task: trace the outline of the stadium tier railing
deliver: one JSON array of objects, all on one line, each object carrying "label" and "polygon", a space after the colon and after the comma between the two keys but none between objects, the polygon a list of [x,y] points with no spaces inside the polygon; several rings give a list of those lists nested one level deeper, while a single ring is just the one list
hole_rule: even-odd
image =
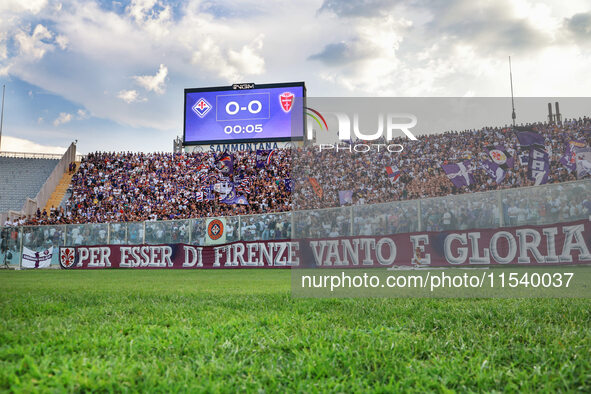
[{"label": "stadium tier railing", "polygon": [[[47,159],[61,159],[64,154],[39,153],[19,152],[0,152],[0,157],[19,158]],[[75,154],[75,161],[79,162],[83,159],[85,155]]]},{"label": "stadium tier railing", "polygon": [[[365,205],[357,205],[323,209],[226,217],[226,242],[318,237],[397,234],[421,231],[448,231],[550,224],[585,219],[591,214],[591,179],[570,182],[439,197]],[[207,217],[181,220],[29,226],[9,227],[8,248],[13,256],[9,263],[19,265],[23,246],[35,251],[41,251],[53,246],[55,250],[52,261],[53,266],[58,264],[57,247],[66,246],[117,244],[160,244],[183,243],[198,245],[205,245]],[[0,265],[4,260],[4,254],[0,254]]]}]

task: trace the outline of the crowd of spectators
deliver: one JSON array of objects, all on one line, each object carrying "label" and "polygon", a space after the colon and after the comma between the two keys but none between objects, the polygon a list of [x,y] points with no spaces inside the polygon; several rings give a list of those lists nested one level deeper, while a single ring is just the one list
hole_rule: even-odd
[{"label": "crowd of spectators", "polygon": [[[338,191],[351,190],[353,196],[346,204],[358,206],[482,191],[505,189],[534,185],[527,175],[527,166],[519,165],[517,137],[511,128],[485,128],[476,130],[420,136],[416,142],[404,139],[391,141],[404,145],[401,153],[361,153],[326,150],[319,152],[316,146],[290,149],[278,149],[267,164],[257,168],[256,152],[246,151],[233,152],[233,173],[222,173],[216,166],[216,155],[212,152],[186,153],[120,153],[98,152],[87,155],[72,178],[69,197],[64,206],[48,211],[38,211],[34,217],[28,219],[27,225],[150,221],[223,216],[249,215],[342,206]],[[565,120],[561,125],[538,123],[531,126],[544,137],[550,163],[548,184],[576,180],[576,171],[571,171],[559,161],[569,140],[583,140],[591,147],[591,118]],[[440,165],[470,159],[479,159],[490,146],[503,145],[516,164],[508,170],[502,182],[498,184],[481,167],[473,171],[474,182],[468,186],[455,187]],[[220,201],[225,196],[219,191],[203,194],[203,190],[223,181],[238,185],[239,180],[248,180],[239,192],[247,198],[249,204],[230,204]],[[474,216],[474,226],[485,227],[499,218],[500,213],[478,208],[475,202],[454,214],[454,220],[462,216]],[[417,215],[389,213],[390,219],[372,225],[396,232],[417,230],[410,222]],[[437,229],[443,226],[435,224],[437,213],[446,207],[422,211],[427,229]],[[401,170],[400,178],[393,183],[386,173],[385,166],[394,166]],[[366,223],[353,223],[353,233],[363,234],[368,231]],[[324,229],[326,233],[343,233],[336,222]],[[311,226],[316,219],[311,218],[301,222],[303,226]],[[269,231],[280,235],[285,229],[272,227]],[[320,187],[315,189],[310,181],[313,177]],[[248,233],[240,235],[248,238]]]},{"label": "crowd of spectators", "polygon": [[[390,141],[405,146],[401,153],[371,153],[359,153],[329,149],[320,152],[312,147],[293,155],[292,162],[296,188],[294,203],[295,209],[312,209],[339,206],[339,190],[353,190],[352,205],[358,205],[416,199],[512,188],[534,185],[534,181],[528,177],[528,166],[520,164],[517,156],[520,152],[516,134],[511,127],[505,127],[442,133],[420,136],[416,142],[403,138]],[[576,171],[571,171],[560,162],[565,150],[565,144],[572,140],[585,141],[587,146],[591,146],[591,118],[567,119],[560,125],[540,123],[528,125],[544,137],[546,151],[549,155],[550,170],[547,183],[556,183],[577,180]],[[478,161],[489,153],[487,148],[503,145],[514,160],[514,166],[507,169],[504,179],[499,183],[489,176],[483,168],[478,166]],[[472,159],[476,166],[472,174],[474,182],[468,186],[455,187],[440,165]],[[396,166],[401,172],[400,178],[394,183],[387,177],[385,166]],[[313,177],[322,188],[320,193],[307,181]]]},{"label": "crowd of spectators", "polygon": [[[272,156],[269,164],[260,168],[256,167],[256,155],[247,151],[233,152],[233,172],[223,174],[216,167],[216,158],[214,152],[184,153],[118,153],[98,152],[87,155],[74,175],[70,187],[71,195],[63,207],[47,211],[38,211],[36,216],[29,220],[29,224],[53,224],[119,222],[132,222],[148,220],[179,219],[199,217],[243,215],[287,211],[291,209],[290,196],[285,180],[289,178],[289,162],[290,150],[277,150]],[[219,190],[205,191],[221,183],[235,183],[239,193],[248,198],[248,204],[228,204],[221,201],[225,194]],[[242,186],[238,186],[239,180],[245,181]]]}]

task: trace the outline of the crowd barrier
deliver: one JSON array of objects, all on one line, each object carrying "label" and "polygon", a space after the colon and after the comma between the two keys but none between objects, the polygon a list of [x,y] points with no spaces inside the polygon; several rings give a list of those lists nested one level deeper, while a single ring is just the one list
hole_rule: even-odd
[{"label": "crowd barrier", "polygon": [[[266,241],[286,239],[392,235],[420,231],[427,232],[450,231],[472,229],[487,229],[571,222],[589,218],[591,211],[591,179],[572,182],[457,195],[425,199],[314,210],[225,217],[226,227],[225,243],[240,241]],[[62,246],[109,245],[159,245],[168,244],[205,245],[207,232],[206,223],[209,217],[183,220],[78,224],[11,227],[3,230],[7,233],[7,247],[11,257],[6,263],[20,266],[23,247],[39,252],[54,246],[52,265],[59,266],[57,249]],[[4,262],[6,253],[0,253],[0,264]]]}]

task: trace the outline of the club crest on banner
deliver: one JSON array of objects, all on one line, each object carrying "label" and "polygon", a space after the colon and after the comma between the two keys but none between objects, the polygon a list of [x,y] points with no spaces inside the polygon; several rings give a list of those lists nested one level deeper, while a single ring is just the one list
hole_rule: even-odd
[{"label": "club crest on banner", "polygon": [[293,93],[289,92],[285,92],[281,94],[280,93],[279,98],[282,110],[286,113],[289,113],[293,105],[295,95]]},{"label": "club crest on banner", "polygon": [[60,250],[59,258],[59,262],[61,267],[66,269],[74,267],[76,263],[76,252],[75,248],[71,247],[61,247]]},{"label": "club crest on banner", "polygon": [[507,158],[506,154],[502,151],[497,149],[494,149],[489,151],[490,156],[495,163],[499,165],[506,163],[507,159]]},{"label": "club crest on banner", "polygon": [[208,233],[208,236],[213,240],[217,240],[223,235],[224,229],[223,223],[218,219],[213,219],[209,224],[207,229]]}]

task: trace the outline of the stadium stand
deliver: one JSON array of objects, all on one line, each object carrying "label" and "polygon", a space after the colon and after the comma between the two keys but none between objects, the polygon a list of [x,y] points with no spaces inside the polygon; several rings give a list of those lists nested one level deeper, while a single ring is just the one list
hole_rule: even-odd
[{"label": "stadium stand", "polygon": [[0,189],[0,213],[11,210],[20,211],[27,198],[34,198],[41,188],[58,163],[59,159],[30,158],[16,157],[4,157],[0,156]]},{"label": "stadium stand", "polygon": [[[520,149],[516,134],[512,128],[488,128],[423,136],[416,141],[399,140],[406,148],[400,155],[370,154],[341,154],[330,150],[319,153],[316,147],[276,150],[262,166],[256,152],[242,151],[217,156],[212,152],[183,154],[161,153],[119,153],[99,152],[87,155],[71,182],[72,195],[64,207],[45,214],[39,210],[35,217],[29,219],[28,224],[47,224],[133,222],[147,220],[170,220],[205,217],[247,215],[305,209],[329,208],[344,205],[365,205],[521,187],[534,185],[527,172],[527,166],[519,163]],[[560,125],[538,123],[526,126],[543,137],[543,147],[549,156],[548,179],[543,183],[561,183],[589,177],[589,174],[577,177],[577,170],[562,162],[569,141],[576,140],[587,146],[591,145],[591,118],[566,120]],[[480,165],[492,147],[500,147],[512,161],[505,166],[503,180],[494,178]],[[472,162],[471,182],[463,187],[453,184],[442,167],[447,164],[461,162],[465,160]],[[499,212],[483,211],[475,225],[485,227],[499,218]],[[400,169],[399,177],[394,182],[385,170],[389,165]],[[225,197],[229,189],[244,199],[240,202]],[[343,191],[350,192],[350,198],[344,202],[338,195]],[[296,186],[296,201],[292,201],[292,177]],[[402,216],[401,228],[413,229]],[[226,158],[231,162],[231,172],[222,164]],[[309,181],[312,177],[318,185],[316,190]],[[467,213],[457,212],[458,217]]]},{"label": "stadium stand", "polygon": [[[487,191],[528,186],[533,186],[535,182],[528,177],[527,165],[519,164],[520,147],[515,132],[510,128],[497,128],[487,127],[482,129],[420,136],[417,142],[399,139],[392,142],[402,144],[406,147],[399,155],[373,154],[360,154],[350,157],[327,149],[321,153],[311,150],[304,155],[294,155],[293,160],[294,173],[298,174],[300,179],[294,176],[297,189],[295,205],[296,209],[313,209],[340,206],[339,191],[349,190],[353,193],[349,204],[360,205],[443,196],[482,191]],[[526,126],[541,134],[544,140],[544,149],[549,155],[549,177],[545,183],[556,183],[577,180],[576,170],[561,162],[569,141],[580,141],[582,145],[591,146],[591,119],[587,117],[575,120],[567,120],[560,126],[539,123]],[[489,148],[502,147],[511,160],[505,169],[504,179],[498,181],[490,176],[482,165],[483,160],[490,161]],[[467,161],[474,167],[471,173],[473,180],[469,185],[458,186],[451,182],[442,165]],[[399,177],[395,180],[389,177],[385,168],[389,166],[399,169]],[[314,178],[322,188],[321,192],[305,179]]]}]

